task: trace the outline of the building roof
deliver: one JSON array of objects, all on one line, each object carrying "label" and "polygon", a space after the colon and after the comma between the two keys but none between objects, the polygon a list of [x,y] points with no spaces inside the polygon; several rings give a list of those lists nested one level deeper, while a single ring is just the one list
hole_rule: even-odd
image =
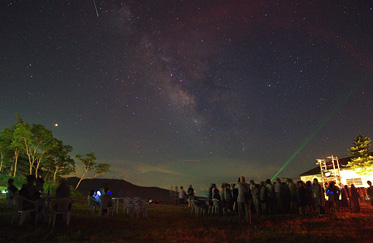
[{"label": "building roof", "polygon": [[[298,176],[305,176],[312,175],[321,174],[320,170],[320,166],[318,166],[301,174]],[[347,167],[344,167],[352,157],[348,157],[344,158],[338,159],[340,165],[340,169],[342,170],[346,168]],[[329,159],[327,162],[328,162],[331,160]],[[329,165],[328,167],[329,167],[333,165]]]}]

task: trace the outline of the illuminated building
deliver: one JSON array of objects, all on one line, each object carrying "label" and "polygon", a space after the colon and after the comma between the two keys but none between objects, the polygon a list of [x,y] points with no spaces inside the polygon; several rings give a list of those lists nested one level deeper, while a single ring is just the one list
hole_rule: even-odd
[{"label": "illuminated building", "polygon": [[300,177],[302,181],[310,181],[312,182],[315,177],[319,180],[319,183],[323,183],[333,181],[337,182],[337,184],[341,183],[344,185],[352,186],[350,185],[353,184],[357,187],[368,187],[367,182],[368,180],[373,181],[373,173],[365,175],[358,174],[353,170],[346,166],[351,157],[348,157],[340,159],[337,157],[331,156],[326,157],[328,158],[322,159],[317,159],[317,164],[318,166],[312,169],[301,174]]}]

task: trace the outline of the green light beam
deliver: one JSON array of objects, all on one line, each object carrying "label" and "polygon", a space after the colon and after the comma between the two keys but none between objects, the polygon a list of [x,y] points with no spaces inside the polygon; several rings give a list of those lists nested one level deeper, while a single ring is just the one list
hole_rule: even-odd
[{"label": "green light beam", "polygon": [[280,172],[297,156],[301,151],[312,139],[325,125],[334,115],[338,110],[339,109],[335,109],[334,112],[329,115],[319,123],[315,130],[310,133],[310,134],[302,143],[298,148],[290,157],[285,163],[273,177],[271,180],[272,182]]},{"label": "green light beam", "polygon": [[354,89],[352,89],[345,99],[341,99],[338,106],[335,107],[329,114],[324,117],[324,119],[319,122],[315,130],[313,130],[297,149],[290,157],[274,176],[272,177],[271,181],[273,181],[277,176],[302,150],[312,139],[326,124],[342,107],[343,105],[347,103],[347,102],[355,91],[359,87],[366,82],[366,75],[365,77],[365,81],[363,78],[361,83],[356,85]]}]

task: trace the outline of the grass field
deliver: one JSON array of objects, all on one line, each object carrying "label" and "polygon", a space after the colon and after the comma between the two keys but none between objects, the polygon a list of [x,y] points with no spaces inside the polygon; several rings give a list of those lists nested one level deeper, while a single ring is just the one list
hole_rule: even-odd
[{"label": "grass field", "polygon": [[253,221],[251,225],[245,224],[238,224],[238,216],[226,215],[208,215],[196,217],[190,214],[190,209],[180,206],[156,205],[148,207],[148,218],[131,219],[122,212],[112,217],[98,216],[90,216],[84,199],[76,198],[73,208],[71,223],[67,227],[65,221],[57,222],[54,228],[43,222],[39,222],[36,227],[29,223],[19,227],[16,223],[10,226],[12,211],[6,208],[4,200],[0,200],[0,207],[1,211],[0,218],[0,242],[54,242],[58,241],[69,242],[83,241],[88,242],[316,242],[372,242],[373,232],[373,208],[364,204],[362,213],[356,214],[342,212],[322,217],[310,215],[301,217],[296,215],[277,215],[253,216]]}]

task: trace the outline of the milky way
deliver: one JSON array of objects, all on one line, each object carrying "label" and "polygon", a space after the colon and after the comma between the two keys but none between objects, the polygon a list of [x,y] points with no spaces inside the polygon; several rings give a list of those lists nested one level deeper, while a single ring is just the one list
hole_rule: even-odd
[{"label": "milky way", "polygon": [[99,161],[112,164],[112,171],[104,176],[126,179],[136,184],[166,187],[193,184],[201,191],[212,183],[231,182],[241,175],[258,180],[271,178],[303,143],[308,141],[279,177],[295,177],[314,166],[316,159],[332,155],[344,157],[357,134],[372,137],[372,82],[373,60],[372,40],[373,6],[371,1],[352,2],[346,1],[152,1],[9,1],[1,9],[1,93],[0,129],[13,125],[17,111],[28,123],[40,123],[50,128],[57,138],[74,147],[73,154],[95,153]]}]

